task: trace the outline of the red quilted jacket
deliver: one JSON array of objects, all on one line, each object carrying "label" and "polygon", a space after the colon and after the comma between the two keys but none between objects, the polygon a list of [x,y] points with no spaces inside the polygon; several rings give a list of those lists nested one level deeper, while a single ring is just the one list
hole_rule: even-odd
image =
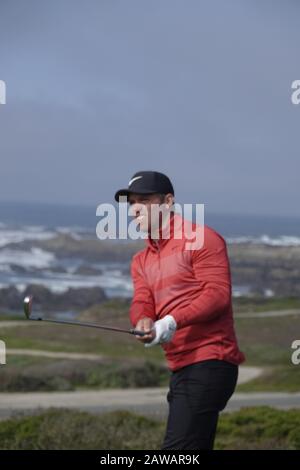
[{"label": "red quilted jacket", "polygon": [[[225,239],[208,225],[201,226],[184,220],[179,214],[175,214],[172,218],[166,229],[160,232],[161,237],[157,245],[149,236],[146,240],[146,247],[132,258],[131,271],[134,287],[134,293],[130,310],[130,320],[134,328],[140,318],[147,316],[155,321],[169,314],[173,316],[177,323],[177,330],[170,342],[161,344],[165,352],[168,366],[173,371],[189,364],[208,359],[220,359],[239,364],[245,360],[244,354],[239,350],[234,329],[231,290],[231,275]],[[202,247],[198,244],[191,249],[187,249],[187,242],[191,242],[184,233],[184,222],[200,235],[200,230],[204,237]],[[165,233],[170,234],[170,238],[163,238]]]}]

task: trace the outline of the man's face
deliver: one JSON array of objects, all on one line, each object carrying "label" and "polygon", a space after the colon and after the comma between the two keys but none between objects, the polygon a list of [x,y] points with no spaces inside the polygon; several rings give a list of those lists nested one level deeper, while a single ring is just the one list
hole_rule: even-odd
[{"label": "man's face", "polygon": [[161,195],[157,194],[153,194],[145,195],[133,193],[129,195],[128,200],[130,207],[130,212],[134,217],[136,223],[140,230],[144,232],[150,232],[151,228],[155,230],[159,227],[159,217],[155,215],[156,211],[153,213],[151,218],[151,206],[164,204],[164,200],[162,200]]}]

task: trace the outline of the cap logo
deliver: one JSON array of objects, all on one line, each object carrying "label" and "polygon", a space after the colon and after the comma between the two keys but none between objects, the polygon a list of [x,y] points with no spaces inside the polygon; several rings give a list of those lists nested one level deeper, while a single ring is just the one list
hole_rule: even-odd
[{"label": "cap logo", "polygon": [[142,178],[142,176],[138,176],[133,178],[129,181],[128,186],[130,187],[134,181],[138,180],[138,179]]}]

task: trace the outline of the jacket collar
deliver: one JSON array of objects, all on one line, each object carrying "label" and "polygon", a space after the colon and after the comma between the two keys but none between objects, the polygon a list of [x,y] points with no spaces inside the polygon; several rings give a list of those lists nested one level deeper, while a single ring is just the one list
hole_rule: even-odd
[{"label": "jacket collar", "polygon": [[148,246],[151,250],[156,252],[169,242],[174,236],[175,230],[178,230],[178,221],[181,227],[181,217],[177,213],[172,212],[167,222],[164,226],[159,228],[159,238],[155,240],[151,238],[151,234],[148,234],[148,237],[146,238],[146,242]]}]

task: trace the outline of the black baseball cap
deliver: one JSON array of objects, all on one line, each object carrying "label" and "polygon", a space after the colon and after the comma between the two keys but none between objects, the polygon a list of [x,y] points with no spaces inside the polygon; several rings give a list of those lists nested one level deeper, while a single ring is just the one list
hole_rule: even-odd
[{"label": "black baseball cap", "polygon": [[118,203],[120,196],[124,196],[128,197],[131,193],[146,194],[152,194],[157,193],[166,194],[170,193],[174,195],[174,191],[173,186],[169,178],[164,174],[159,172],[153,171],[139,171],[133,175],[128,184],[128,187],[123,189],[118,190],[115,195],[115,199]]}]

